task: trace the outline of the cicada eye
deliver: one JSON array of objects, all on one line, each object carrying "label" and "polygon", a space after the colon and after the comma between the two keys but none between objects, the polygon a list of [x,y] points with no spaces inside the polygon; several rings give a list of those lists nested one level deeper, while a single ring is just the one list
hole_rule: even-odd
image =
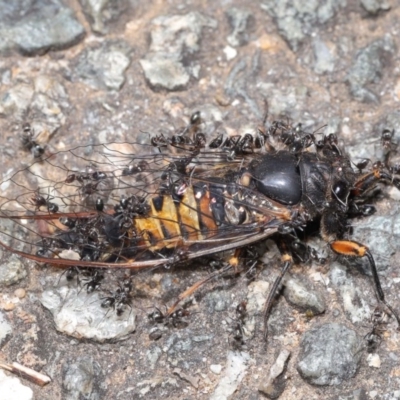
[{"label": "cicada eye", "polygon": [[349,189],[347,184],[343,181],[337,181],[339,182],[334,183],[332,187],[332,192],[333,192],[337,199],[345,203],[349,194]]},{"label": "cicada eye", "polygon": [[[264,195],[282,204],[289,205],[294,205],[300,203],[302,196],[302,184],[298,162],[295,156],[286,152],[272,154],[263,158],[261,162],[250,167],[249,173],[254,179],[257,190]],[[248,177],[244,175],[242,184],[246,186]]]}]

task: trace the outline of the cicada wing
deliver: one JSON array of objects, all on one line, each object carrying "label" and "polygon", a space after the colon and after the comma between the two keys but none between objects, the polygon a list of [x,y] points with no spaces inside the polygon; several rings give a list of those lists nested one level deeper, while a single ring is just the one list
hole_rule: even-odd
[{"label": "cicada wing", "polygon": [[287,216],[287,211],[284,207],[268,202],[258,193],[242,186],[234,176],[251,161],[250,156],[228,161],[223,152],[203,150],[195,153],[184,148],[180,149],[158,148],[137,143],[108,143],[89,147],[83,146],[59,152],[12,173],[0,186],[4,189],[0,198],[1,240],[5,248],[38,261],[61,265],[112,266],[128,268],[144,268],[170,263],[179,258],[179,253],[184,252],[186,258],[191,259],[237,247],[244,246],[272,234]]}]

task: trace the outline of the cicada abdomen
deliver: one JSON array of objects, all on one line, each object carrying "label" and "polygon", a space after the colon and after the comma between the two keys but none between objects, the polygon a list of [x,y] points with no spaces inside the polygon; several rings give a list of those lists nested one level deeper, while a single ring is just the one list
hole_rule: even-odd
[{"label": "cicada abdomen", "polygon": [[143,268],[175,262],[179,258],[190,259],[246,245],[270,235],[285,221],[290,219],[290,210],[260,194],[246,179],[246,159],[227,160],[222,152],[187,149],[182,145],[178,151],[167,146],[161,149],[151,145],[114,143],[95,146],[90,156],[86,155],[87,148],[83,147],[55,154],[20,170],[2,183],[6,189],[2,197],[1,208],[2,216],[14,223],[13,229],[3,230],[2,242],[11,249],[33,259],[59,265],[72,265],[77,263],[89,266],[107,266],[131,268]]}]

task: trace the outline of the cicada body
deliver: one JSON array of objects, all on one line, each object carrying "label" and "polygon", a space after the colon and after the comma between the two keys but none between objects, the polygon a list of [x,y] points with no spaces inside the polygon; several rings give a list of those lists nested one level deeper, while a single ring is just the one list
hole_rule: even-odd
[{"label": "cicada body", "polygon": [[[340,147],[336,135],[330,134],[319,140],[312,134],[305,132],[299,124],[295,127],[276,121],[265,134],[226,138],[218,137],[207,145],[203,134],[196,132],[191,140],[185,131],[169,139],[162,136],[151,139],[151,144],[129,143],[112,143],[57,152],[18,171],[2,183],[3,192],[0,205],[2,220],[15,225],[3,227],[0,245],[7,249],[30,259],[63,267],[68,266],[146,269],[181,263],[235,249],[240,249],[269,237],[274,239],[281,253],[284,266],[273,286],[265,307],[265,320],[269,314],[274,297],[285,273],[293,263],[320,259],[314,250],[298,240],[298,232],[314,221],[320,221],[320,234],[334,252],[343,256],[367,259],[372,270],[377,296],[400,324],[400,318],[392,307],[386,302],[373,256],[367,246],[349,239],[347,218],[369,215],[375,209],[364,202],[372,188],[379,183],[400,187],[399,169],[383,163],[374,163],[371,170],[364,173],[353,168],[350,158]],[[178,301],[198,288],[200,284],[196,284],[179,297]],[[118,298],[126,292],[121,289],[115,294]],[[231,268],[238,266],[236,261],[228,263]],[[171,316],[177,303],[167,311]],[[192,127],[197,125],[197,119],[192,117]],[[96,280],[87,287],[97,286]],[[116,300],[113,304],[125,303]],[[384,144],[388,141],[385,133]]]},{"label": "cicada body", "polygon": [[255,159],[265,157],[261,154],[243,155],[234,160],[228,159],[227,152],[216,149],[200,149],[198,145],[177,144],[171,140],[163,144],[113,143],[94,146],[89,157],[86,146],[59,152],[40,160],[14,174],[2,184],[8,187],[1,200],[1,215],[14,223],[13,228],[3,229],[3,246],[32,260],[60,266],[110,267],[138,269],[164,265],[197,258],[251,244],[275,233],[281,224],[291,219],[293,210],[261,194],[247,179],[248,167]]}]

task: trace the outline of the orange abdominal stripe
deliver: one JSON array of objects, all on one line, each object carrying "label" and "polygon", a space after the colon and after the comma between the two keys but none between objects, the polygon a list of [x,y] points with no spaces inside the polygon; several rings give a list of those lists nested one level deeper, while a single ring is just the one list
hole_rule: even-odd
[{"label": "orange abdominal stripe", "polygon": [[356,257],[361,257],[365,256],[369,249],[365,246],[356,242],[352,241],[342,240],[344,241],[336,241],[331,243],[330,245],[332,250],[336,253],[342,255]]}]

